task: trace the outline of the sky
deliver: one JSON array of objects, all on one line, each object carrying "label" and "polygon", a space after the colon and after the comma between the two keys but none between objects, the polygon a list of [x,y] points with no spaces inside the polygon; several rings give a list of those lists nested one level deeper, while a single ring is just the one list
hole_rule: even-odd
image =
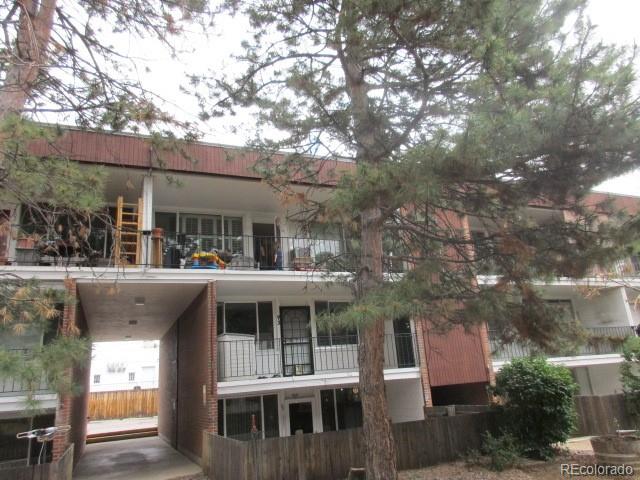
[{"label": "sky", "polygon": [[[232,53],[240,51],[240,43],[248,28],[246,21],[221,17],[217,17],[214,26],[205,33],[192,24],[186,27],[192,33],[185,36],[176,36],[174,46],[180,53],[180,62],[174,59],[152,39],[141,41],[137,39],[126,40],[119,46],[135,59],[136,73],[149,89],[156,92],[167,101],[166,108],[182,119],[196,121],[198,109],[194,99],[179,92],[179,86],[185,84],[186,73],[195,73],[203,65],[212,65],[216,71],[225,71],[234,68]],[[591,0],[586,12],[597,27],[596,34],[608,43],[623,45],[640,44],[640,28],[636,25],[640,14],[640,0]],[[235,117],[226,117],[209,122],[201,127],[204,133],[203,140],[230,145],[244,145],[253,131],[252,119],[249,113]],[[610,180],[599,186],[597,190],[630,195],[640,195],[640,171]],[[640,60],[637,67],[640,72]],[[148,73],[142,65],[148,67]],[[637,89],[640,94],[640,84]]]}]

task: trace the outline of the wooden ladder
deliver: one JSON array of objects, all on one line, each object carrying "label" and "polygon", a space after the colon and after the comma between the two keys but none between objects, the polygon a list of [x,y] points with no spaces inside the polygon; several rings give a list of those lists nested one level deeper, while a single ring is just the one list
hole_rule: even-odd
[{"label": "wooden ladder", "polygon": [[142,198],[139,198],[137,203],[125,203],[122,196],[117,197],[116,214],[115,251],[115,266],[136,266],[142,261],[141,248],[141,236],[143,217],[143,203]]}]

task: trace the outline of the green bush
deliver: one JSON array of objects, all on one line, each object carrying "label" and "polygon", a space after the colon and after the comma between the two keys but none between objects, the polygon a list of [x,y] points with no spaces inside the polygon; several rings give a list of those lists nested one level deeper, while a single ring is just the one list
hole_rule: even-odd
[{"label": "green bush", "polygon": [[636,425],[640,425],[640,337],[628,337],[623,345],[623,353],[624,361],[621,365],[620,370],[625,400],[625,405],[628,415]]},{"label": "green bush", "polygon": [[554,455],[553,443],[566,442],[575,425],[576,416],[573,398],[577,387],[567,367],[551,365],[542,357],[516,359],[503,367],[496,377],[495,393],[504,399],[505,429],[517,440],[524,455],[531,458],[548,459]]},{"label": "green bush", "polygon": [[519,441],[511,434],[504,432],[499,435],[494,437],[490,432],[486,432],[483,437],[483,440],[481,452],[489,458],[489,468],[500,472],[504,470],[518,465],[522,453]]}]

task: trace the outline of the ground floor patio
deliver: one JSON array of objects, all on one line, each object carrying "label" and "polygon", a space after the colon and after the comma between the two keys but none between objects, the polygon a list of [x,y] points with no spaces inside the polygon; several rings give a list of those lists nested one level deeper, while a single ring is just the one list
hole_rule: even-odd
[{"label": "ground floor patio", "polygon": [[158,437],[145,438],[90,444],[86,446],[84,454],[74,471],[73,478],[79,480],[118,480],[122,479],[151,480],[167,480],[200,474],[201,468]]}]

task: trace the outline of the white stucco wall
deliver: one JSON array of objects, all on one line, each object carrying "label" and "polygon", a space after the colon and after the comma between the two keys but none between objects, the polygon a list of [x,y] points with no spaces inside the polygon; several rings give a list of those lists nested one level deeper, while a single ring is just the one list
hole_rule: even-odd
[{"label": "white stucco wall", "polygon": [[601,290],[598,295],[588,299],[578,293],[574,293],[571,297],[573,305],[582,324],[588,327],[622,326],[631,324],[628,316],[622,287],[617,287],[608,289]]},{"label": "white stucco wall", "polygon": [[396,423],[420,420],[424,420],[424,409],[423,411],[424,402],[422,396],[421,383],[420,379],[414,379],[412,380],[401,380],[386,383],[386,391],[390,414],[392,422]]},{"label": "white stucco wall", "polygon": [[574,375],[580,387],[579,395],[607,395],[622,392],[622,386],[620,380],[620,375],[619,371],[620,363],[612,363],[614,364],[596,365],[572,368]]}]

